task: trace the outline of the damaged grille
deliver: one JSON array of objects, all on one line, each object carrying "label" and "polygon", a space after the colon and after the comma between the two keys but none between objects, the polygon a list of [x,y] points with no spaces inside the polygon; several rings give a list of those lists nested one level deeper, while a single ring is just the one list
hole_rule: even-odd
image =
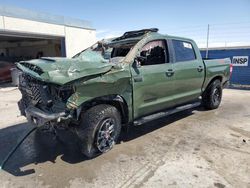
[{"label": "damaged grille", "polygon": [[24,116],[25,114],[24,110],[30,105],[35,106],[41,105],[40,106],[50,107],[52,104],[52,99],[50,98],[50,94],[48,86],[40,81],[33,78],[23,73],[23,74],[20,75],[19,80],[19,90],[21,91],[22,95],[22,99],[19,103],[19,107],[21,111],[21,112]]},{"label": "damaged grille", "polygon": [[22,98],[19,102],[19,108],[21,112],[22,115],[25,115],[25,110],[29,105],[35,106],[46,111],[52,112],[61,111],[65,109],[66,102],[68,98],[72,95],[73,91],[72,87],[68,86],[58,86],[53,84],[49,84],[38,80],[24,73],[23,72],[20,76],[19,81],[19,90],[20,90],[22,94]]},{"label": "damaged grille", "polygon": [[22,65],[31,70],[35,72],[40,75],[44,73],[41,68],[35,65],[28,63],[23,62],[22,64],[21,62]]}]

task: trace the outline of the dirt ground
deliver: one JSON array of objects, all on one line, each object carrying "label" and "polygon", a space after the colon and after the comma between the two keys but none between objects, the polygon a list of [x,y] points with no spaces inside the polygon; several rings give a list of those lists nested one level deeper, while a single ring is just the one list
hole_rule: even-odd
[{"label": "dirt ground", "polygon": [[[113,150],[92,160],[86,160],[79,152],[74,135],[62,130],[58,139],[48,132],[43,135],[32,133],[17,150],[0,172],[0,188],[11,187],[70,187],[74,188],[81,187],[186,187],[250,187],[250,91],[225,89],[222,103],[219,109],[211,111],[205,111],[202,107],[183,112],[136,127],[130,128],[129,133],[121,135],[121,142],[115,146]],[[18,90],[10,87],[0,88],[0,163],[22,136],[32,128],[18,112],[17,105],[20,95]]]}]

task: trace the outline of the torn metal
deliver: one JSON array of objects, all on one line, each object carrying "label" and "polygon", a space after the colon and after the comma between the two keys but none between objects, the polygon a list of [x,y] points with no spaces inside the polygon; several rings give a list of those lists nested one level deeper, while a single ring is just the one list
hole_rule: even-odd
[{"label": "torn metal", "polygon": [[[40,59],[18,62],[17,66],[22,72],[19,89],[21,90],[23,97],[19,103],[19,107],[23,115],[26,115],[34,124],[34,121],[40,125],[53,123],[59,119],[63,122],[68,122],[67,119],[78,121],[79,110],[82,106],[99,97],[103,97],[113,95],[119,95],[124,101],[123,108],[132,109],[132,87],[130,66],[144,41],[161,36],[151,29],[132,32],[126,32],[122,37],[99,41],[89,48],[77,54],[72,58],[52,58],[44,57]],[[128,110],[128,115],[130,121],[133,117],[132,110]]]}]

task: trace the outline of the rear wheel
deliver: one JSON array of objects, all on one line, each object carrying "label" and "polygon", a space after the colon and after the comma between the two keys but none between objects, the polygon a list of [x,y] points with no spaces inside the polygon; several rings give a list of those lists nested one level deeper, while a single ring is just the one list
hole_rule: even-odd
[{"label": "rear wheel", "polygon": [[94,157],[99,154],[104,153],[112,149],[120,134],[121,128],[121,117],[119,111],[113,106],[105,104],[101,104],[93,107],[88,110],[82,114],[80,126],[76,128],[76,132],[80,139],[80,144],[82,153],[89,158]]},{"label": "rear wheel", "polygon": [[220,80],[214,80],[208,87],[204,93],[202,97],[202,102],[204,107],[209,110],[218,108],[221,102],[222,96],[222,86]]}]

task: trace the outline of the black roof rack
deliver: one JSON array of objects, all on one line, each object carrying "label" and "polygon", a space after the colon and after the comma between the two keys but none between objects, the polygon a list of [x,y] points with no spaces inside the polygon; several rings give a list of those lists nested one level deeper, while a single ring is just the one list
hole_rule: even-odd
[{"label": "black roof rack", "polygon": [[126,32],[120,37],[116,38],[113,40],[111,41],[117,41],[128,38],[137,37],[141,36],[149,32],[158,32],[158,28],[149,28],[151,29],[146,29],[131,31]]}]

